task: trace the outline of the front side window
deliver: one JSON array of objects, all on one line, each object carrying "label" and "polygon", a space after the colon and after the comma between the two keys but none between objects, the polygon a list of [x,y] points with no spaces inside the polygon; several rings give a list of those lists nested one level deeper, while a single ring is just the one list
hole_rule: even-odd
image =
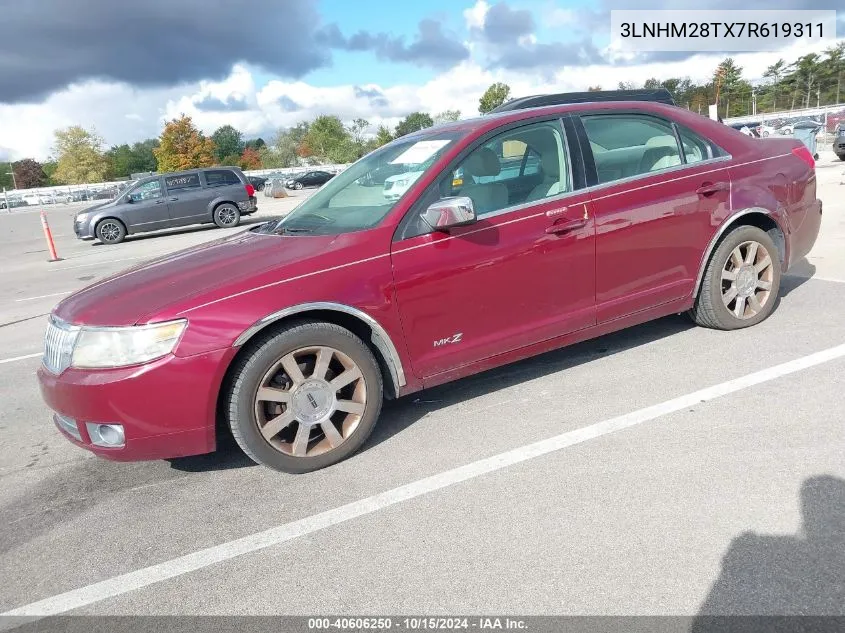
[{"label": "front side window", "polygon": [[160,181],[157,179],[140,184],[128,191],[127,196],[131,198],[134,201],[140,201],[160,198],[163,196]]},{"label": "front side window", "polygon": [[204,172],[207,186],[211,187],[215,187],[241,184],[241,181],[233,171],[225,169],[219,170],[209,170]]},{"label": "front side window", "polygon": [[196,189],[201,186],[199,177],[199,173],[193,173],[191,174],[176,175],[165,177],[165,182],[168,192],[181,191],[191,189]]},{"label": "front side window", "polygon": [[440,182],[441,197],[464,196],[472,199],[476,214],[480,217],[510,207],[554,196],[571,190],[569,172],[562,135],[556,122],[542,122],[508,130],[475,149],[452,171]]},{"label": "front side window", "polygon": [[456,131],[432,132],[397,140],[367,155],[342,172],[328,180],[323,187],[282,220],[262,228],[262,232],[336,234],[356,231],[374,227],[394,208],[398,201],[464,133]]},{"label": "front side window", "polygon": [[589,115],[581,117],[594,157],[599,183],[603,184],[626,178],[659,171],[682,164],[682,159],[672,126],[663,120],[641,115],[621,114]]}]

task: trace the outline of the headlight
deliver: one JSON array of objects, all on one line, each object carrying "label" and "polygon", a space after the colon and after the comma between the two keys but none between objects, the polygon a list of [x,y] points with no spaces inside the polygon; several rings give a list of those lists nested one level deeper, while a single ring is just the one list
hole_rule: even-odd
[{"label": "headlight", "polygon": [[81,213],[76,216],[76,222],[82,223],[88,220],[90,214],[88,213]]},{"label": "headlight", "polygon": [[79,368],[96,368],[119,367],[142,363],[162,357],[171,352],[176,345],[187,324],[187,320],[180,320],[141,326],[98,328],[82,328],[78,335],[72,354],[71,366]]},{"label": "headlight", "polygon": [[394,186],[400,186],[398,187],[405,186],[408,182],[408,180],[406,179],[400,179],[402,180],[397,180],[394,182]]}]

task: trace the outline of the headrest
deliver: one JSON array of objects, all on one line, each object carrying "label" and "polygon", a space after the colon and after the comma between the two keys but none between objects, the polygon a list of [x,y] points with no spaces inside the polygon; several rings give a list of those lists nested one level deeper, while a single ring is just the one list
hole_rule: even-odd
[{"label": "headrest", "polygon": [[463,166],[465,171],[470,175],[479,177],[490,176],[495,176],[499,174],[501,168],[500,163],[495,153],[490,149],[485,147],[481,147],[468,157]]}]

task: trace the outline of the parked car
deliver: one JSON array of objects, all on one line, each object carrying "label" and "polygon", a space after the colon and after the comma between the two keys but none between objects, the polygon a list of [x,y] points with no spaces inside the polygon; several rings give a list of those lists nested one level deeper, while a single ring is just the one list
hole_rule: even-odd
[{"label": "parked car", "polygon": [[756,127],[757,135],[763,138],[767,138],[778,134],[778,130],[770,125],[762,124]]},{"label": "parked car", "polygon": [[285,184],[286,187],[292,189],[301,189],[304,187],[318,187],[323,185],[336,175],[325,171],[310,171],[305,173],[288,179]]},{"label": "parked car", "polygon": [[845,161],[845,122],[839,122],[834,130],[834,138],[832,148],[839,159]]},{"label": "parked car", "polygon": [[21,198],[24,203],[29,206],[36,206],[44,204],[45,200],[43,196],[33,193],[28,194],[24,194]]},{"label": "parked car", "polygon": [[249,182],[252,184],[256,191],[262,192],[269,178],[257,176],[247,176]]},{"label": "parked car", "polygon": [[[362,446],[379,418],[382,402],[527,357],[664,316],[686,312],[701,326],[723,330],[746,328],[765,320],[776,306],[782,274],[811,250],[819,230],[823,204],[817,199],[814,161],[800,141],[786,138],[760,142],[692,112],[660,103],[602,101],[513,110],[429,128],[397,139],[354,163],[284,218],[125,271],[63,299],[51,313],[38,381],[55,423],[69,441],[105,458],[119,460],[171,458],[214,451],[220,426],[228,427],[245,453],[258,462],[285,472],[309,472],[346,458]],[[370,171],[393,161],[408,165],[429,165],[397,201],[358,183]],[[153,190],[168,188],[166,176]]]},{"label": "parked car", "polygon": [[75,234],[81,239],[98,239],[105,244],[116,244],[122,242],[128,234],[203,223],[213,223],[220,227],[229,228],[237,226],[242,216],[252,214],[258,209],[254,187],[238,167],[215,167],[156,175],[140,179],[132,186],[127,188],[112,201],[89,208],[77,214],[74,223]]}]

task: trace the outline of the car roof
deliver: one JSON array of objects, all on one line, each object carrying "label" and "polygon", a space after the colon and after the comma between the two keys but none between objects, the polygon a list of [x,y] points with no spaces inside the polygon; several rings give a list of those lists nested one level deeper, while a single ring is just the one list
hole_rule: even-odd
[{"label": "car roof", "polygon": [[679,107],[658,102],[637,100],[635,101],[606,101],[584,102],[527,108],[493,113],[459,121],[442,123],[399,138],[407,140],[416,137],[423,137],[444,132],[471,132],[491,130],[511,122],[548,115],[576,113],[587,110],[594,111],[634,110],[669,116],[677,116],[680,111],[686,113],[690,111]]}]

